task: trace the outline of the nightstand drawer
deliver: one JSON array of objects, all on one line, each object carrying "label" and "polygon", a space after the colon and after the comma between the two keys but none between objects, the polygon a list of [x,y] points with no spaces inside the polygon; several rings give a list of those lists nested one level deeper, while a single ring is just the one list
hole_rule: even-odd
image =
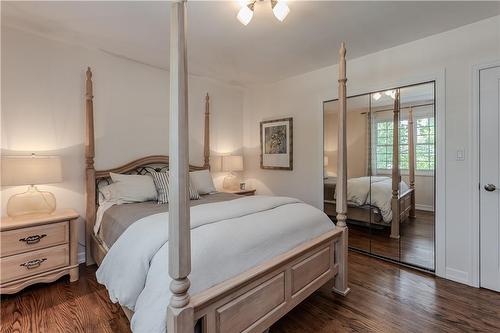
[{"label": "nightstand drawer", "polygon": [[69,265],[69,245],[67,244],[57,246],[7,257],[0,259],[0,283],[5,283],[14,280],[26,277],[59,268],[64,267]]},{"label": "nightstand drawer", "polygon": [[61,222],[57,223],[19,229],[1,232],[0,238],[1,246],[1,251],[0,255],[2,258],[8,256],[51,246],[67,243],[69,240],[69,226],[68,222]]}]

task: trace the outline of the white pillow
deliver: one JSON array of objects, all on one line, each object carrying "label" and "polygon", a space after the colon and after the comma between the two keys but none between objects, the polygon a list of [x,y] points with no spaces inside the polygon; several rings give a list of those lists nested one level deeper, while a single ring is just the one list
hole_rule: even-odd
[{"label": "white pillow", "polygon": [[120,193],[124,190],[122,190],[123,186],[119,186],[118,183],[113,183],[108,185],[100,187],[99,190],[99,205],[103,205],[106,202],[113,202],[117,204],[128,203],[136,202],[136,200],[128,200],[126,193]]},{"label": "white pillow", "polygon": [[131,193],[129,189],[121,183],[111,183],[110,185],[102,186],[99,190],[99,205],[103,206],[110,203],[119,205],[129,203],[144,202],[143,198],[138,197]]},{"label": "white pillow", "polygon": [[190,180],[193,186],[197,189],[199,194],[209,194],[215,192],[216,192],[216,188],[215,188],[211,174],[209,170],[203,170],[199,171],[196,171],[190,172]]},{"label": "white pillow", "polygon": [[100,189],[106,199],[106,192],[108,189],[110,196],[114,199],[129,202],[140,202],[157,200],[157,193],[153,178],[149,175],[130,175],[110,173],[110,176],[113,182],[107,189]]}]

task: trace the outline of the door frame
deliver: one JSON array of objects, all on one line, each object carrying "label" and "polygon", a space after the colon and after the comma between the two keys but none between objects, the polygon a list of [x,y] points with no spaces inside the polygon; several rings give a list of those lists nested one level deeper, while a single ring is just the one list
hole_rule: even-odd
[{"label": "door frame", "polygon": [[469,145],[470,156],[469,165],[471,171],[470,188],[470,199],[472,204],[470,220],[471,222],[470,239],[472,251],[470,266],[471,277],[470,284],[475,287],[480,287],[480,123],[479,119],[480,113],[480,71],[491,68],[500,66],[500,59],[492,62],[477,64],[472,66],[472,72],[471,89],[472,93],[471,104],[470,127],[471,133]]},{"label": "door frame", "polygon": [[[446,186],[445,178],[446,164],[446,128],[445,124],[446,106],[446,68],[441,68],[418,75],[402,75],[403,79],[393,81],[389,80],[375,83],[371,82],[356,83],[352,85],[347,82],[347,97],[363,94],[370,92],[391,89],[395,87],[406,86],[431,81],[435,81],[435,105],[436,137],[435,156],[436,160],[435,177],[435,223],[434,256],[435,260],[434,271],[435,275],[441,277],[454,280],[447,271],[446,266]],[[321,178],[318,177],[319,184],[318,189],[321,201],[320,206],[323,210],[324,191],[323,186],[324,126],[324,118],[323,102],[333,100],[338,98],[338,94],[333,95],[329,92],[323,94],[319,93],[318,105],[318,109],[321,110],[318,117],[321,125],[318,135],[317,141],[318,145],[321,149],[320,154],[317,158],[318,164],[318,173]]]}]

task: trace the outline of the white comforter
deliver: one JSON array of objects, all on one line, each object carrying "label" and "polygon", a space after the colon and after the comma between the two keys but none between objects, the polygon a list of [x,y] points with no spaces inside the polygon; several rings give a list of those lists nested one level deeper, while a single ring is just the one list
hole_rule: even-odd
[{"label": "white comforter", "polygon": [[[361,177],[348,179],[347,190],[347,198],[348,202],[356,206],[371,205],[378,208],[383,218],[383,222],[390,223],[392,220],[392,209],[391,205],[392,193],[392,179],[388,177],[376,176],[370,177]],[[400,193],[403,193],[409,189],[409,187],[403,180],[400,184]]]},{"label": "white comforter", "polygon": [[[283,197],[253,196],[225,202],[214,203],[191,207],[191,231],[192,271],[189,277],[191,281],[190,293],[194,294],[204,290],[289,250],[334,228],[334,225],[324,213],[313,207],[295,199]],[[107,287],[111,300],[136,312],[130,321],[133,332],[166,332],[166,310],[171,295],[168,287],[171,280],[167,272],[168,262],[168,213],[161,213],[144,218],[130,226],[111,248],[96,273],[98,281]]]}]

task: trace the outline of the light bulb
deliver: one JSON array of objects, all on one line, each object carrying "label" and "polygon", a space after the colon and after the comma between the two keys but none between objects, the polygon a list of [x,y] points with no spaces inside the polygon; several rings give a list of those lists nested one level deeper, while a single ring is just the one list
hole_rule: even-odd
[{"label": "light bulb", "polygon": [[374,100],[377,101],[383,96],[378,92],[376,93],[375,93],[372,95]]},{"label": "light bulb", "polygon": [[237,19],[244,25],[246,26],[251,20],[253,16],[253,10],[252,10],[247,6],[243,6],[239,11],[237,15]]},{"label": "light bulb", "polygon": [[274,16],[280,21],[282,22],[286,17],[289,14],[290,10],[286,3],[283,1],[278,1],[274,2],[273,0],[272,4],[272,8]]},{"label": "light bulb", "polygon": [[388,90],[384,92],[385,94],[386,95],[392,98],[393,99],[395,99],[395,93],[397,93],[393,90]]}]

